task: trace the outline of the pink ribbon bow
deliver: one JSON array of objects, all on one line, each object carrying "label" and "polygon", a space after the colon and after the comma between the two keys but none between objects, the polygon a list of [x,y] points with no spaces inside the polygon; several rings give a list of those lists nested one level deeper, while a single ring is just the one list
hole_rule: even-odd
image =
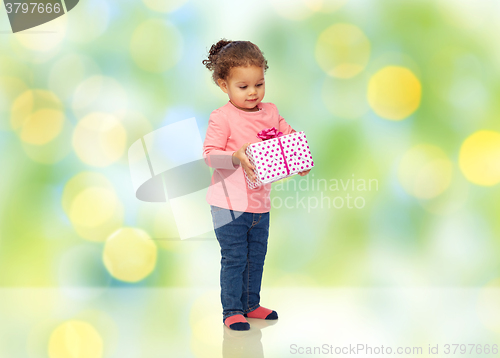
[{"label": "pink ribbon bow", "polygon": [[271,127],[273,128],[268,128],[261,131],[257,134],[257,137],[263,140],[266,140],[276,138],[284,135],[282,134],[284,133],[278,131],[275,127]]},{"label": "pink ribbon bow", "polygon": [[[278,131],[275,127],[271,127],[273,128],[268,128],[263,130],[258,133],[257,137],[263,140],[266,140],[280,137],[284,135],[283,133]],[[283,146],[280,140],[278,140],[278,142],[282,155],[287,174],[287,177],[290,173],[290,171],[287,163],[285,154]]]}]

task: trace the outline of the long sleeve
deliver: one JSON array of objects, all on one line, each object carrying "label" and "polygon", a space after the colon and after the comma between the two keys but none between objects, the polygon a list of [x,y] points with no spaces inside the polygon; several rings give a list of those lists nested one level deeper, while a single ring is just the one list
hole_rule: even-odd
[{"label": "long sleeve", "polygon": [[276,106],[273,104],[276,109],[277,113],[278,111],[279,121],[279,129],[277,129],[285,135],[291,134],[292,133],[296,131],[286,122],[286,121],[279,113]]},{"label": "long sleeve", "polygon": [[230,135],[230,129],[224,114],[220,111],[215,110],[210,116],[209,122],[203,147],[203,157],[207,165],[213,168],[220,169],[237,169],[240,165],[234,165],[232,154],[236,151],[227,151],[226,148],[227,141]]}]

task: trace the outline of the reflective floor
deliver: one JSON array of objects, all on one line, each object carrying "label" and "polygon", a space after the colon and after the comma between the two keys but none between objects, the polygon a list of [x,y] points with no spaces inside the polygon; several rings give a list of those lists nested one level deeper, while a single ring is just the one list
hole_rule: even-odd
[{"label": "reflective floor", "polygon": [[280,318],[276,321],[249,319],[251,330],[243,332],[233,331],[223,325],[218,288],[180,289],[133,289],[129,288],[105,289],[2,289],[0,293],[0,357],[10,358],[27,357],[131,357],[253,357],[377,356],[381,355],[487,357],[497,356],[500,342],[500,288],[486,288],[312,288],[264,288],[261,295],[261,304],[278,312]]}]

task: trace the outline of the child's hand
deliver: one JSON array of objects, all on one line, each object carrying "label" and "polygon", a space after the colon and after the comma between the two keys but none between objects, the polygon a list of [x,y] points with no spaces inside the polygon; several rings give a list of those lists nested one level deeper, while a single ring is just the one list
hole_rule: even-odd
[{"label": "child's hand", "polygon": [[245,143],[239,150],[234,153],[233,152],[233,156],[239,159],[241,165],[245,171],[250,181],[255,182],[256,177],[254,172],[255,166],[252,165],[247,155],[246,154],[246,148],[252,143]]},{"label": "child's hand", "polygon": [[304,176],[308,174],[309,173],[311,169],[301,172],[297,173],[301,176]]}]

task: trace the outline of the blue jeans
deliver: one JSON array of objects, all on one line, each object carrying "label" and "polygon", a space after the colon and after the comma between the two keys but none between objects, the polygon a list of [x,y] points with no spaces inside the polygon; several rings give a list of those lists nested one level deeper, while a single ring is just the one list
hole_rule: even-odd
[{"label": "blue jeans", "polygon": [[223,309],[223,321],[229,316],[251,312],[260,306],[260,293],[264,262],[267,250],[269,230],[269,221],[270,213],[254,213],[237,211],[211,206],[211,212],[216,236],[221,248],[221,269],[220,273],[221,301]]}]

